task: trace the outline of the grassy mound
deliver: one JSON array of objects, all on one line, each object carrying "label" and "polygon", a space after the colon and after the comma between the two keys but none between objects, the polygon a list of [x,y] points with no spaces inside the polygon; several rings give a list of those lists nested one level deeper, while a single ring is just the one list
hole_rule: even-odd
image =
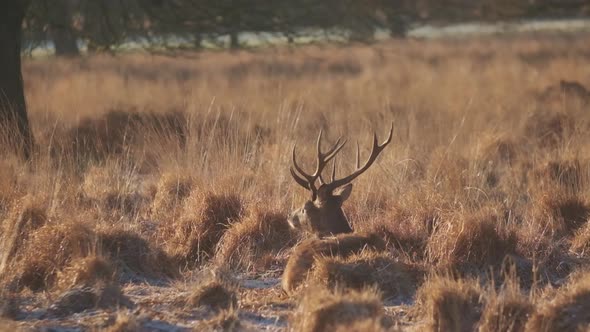
[{"label": "grassy mound", "polygon": [[384,316],[384,310],[380,299],[381,295],[377,292],[373,290],[369,290],[332,293],[322,288],[310,288],[305,293],[291,321],[291,325],[295,330],[305,332],[333,331],[338,328],[345,329],[350,325],[355,324],[359,324],[371,326],[380,326]]}]

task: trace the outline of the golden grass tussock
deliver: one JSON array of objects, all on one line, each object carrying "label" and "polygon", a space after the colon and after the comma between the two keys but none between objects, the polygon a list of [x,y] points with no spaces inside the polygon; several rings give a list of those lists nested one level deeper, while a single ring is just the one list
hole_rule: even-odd
[{"label": "golden grass tussock", "polygon": [[91,309],[109,309],[119,307],[132,307],[133,303],[123,294],[119,285],[114,283],[98,283],[90,287],[75,287],[62,293],[56,298],[48,309],[48,313],[52,316],[59,317],[64,317]]},{"label": "golden grass tussock", "polygon": [[107,283],[116,281],[116,268],[113,262],[103,257],[90,255],[85,257],[77,258],[73,259],[66,267],[57,273],[57,288],[62,289],[70,289],[76,286],[87,286],[89,287],[100,282]]},{"label": "golden grass tussock", "polygon": [[561,191],[573,195],[580,193],[588,182],[588,173],[590,164],[587,161],[576,158],[566,158],[558,160],[548,160],[540,165],[532,171],[532,176],[535,183],[537,185],[542,189],[551,190],[557,187]]},{"label": "golden grass tussock", "polygon": [[108,332],[141,332],[141,324],[137,317],[130,312],[126,310],[124,311],[122,310],[117,312],[114,324],[108,327],[105,331]]},{"label": "golden grass tussock", "polygon": [[483,309],[482,296],[482,290],[477,280],[469,279],[464,279],[454,280],[446,276],[431,276],[426,281],[418,290],[416,297],[416,305],[418,310],[427,321],[425,328],[429,331],[473,331],[477,326]]},{"label": "golden grass tussock", "polygon": [[305,292],[290,322],[294,330],[305,332],[334,331],[339,328],[343,329],[353,324],[366,324],[370,326],[380,325],[384,317],[384,309],[381,300],[381,295],[376,291],[372,289],[366,289],[359,291],[338,291],[334,293],[320,287],[312,287]]},{"label": "golden grass tussock", "polygon": [[46,224],[47,220],[47,212],[48,204],[41,198],[28,195],[23,198],[12,207],[7,217],[0,223],[0,228],[2,236],[0,239],[0,276],[7,267],[10,261],[12,261],[18,249],[25,243],[32,232]]},{"label": "golden grass tussock", "polygon": [[354,254],[346,258],[342,258],[337,256],[321,256],[316,258],[315,265],[312,275],[312,280],[333,289],[346,289],[350,288],[358,290],[365,288],[372,287],[379,290],[384,298],[393,298],[404,301],[412,297],[416,288],[415,271],[410,271],[410,266],[403,264],[392,257],[390,253],[384,252],[380,253],[366,250],[358,254]]},{"label": "golden grass tussock", "polygon": [[85,257],[92,251],[95,238],[90,228],[82,223],[66,220],[58,222],[53,221],[30,233],[29,237],[16,252],[10,264],[8,272],[13,278],[19,288],[26,287],[36,291],[54,287],[56,280],[57,272],[66,266],[75,258]]},{"label": "golden grass tussock", "polygon": [[161,175],[158,181],[155,189],[155,193],[151,208],[151,214],[154,219],[166,222],[173,222],[180,217],[183,208],[184,202],[190,195],[193,190],[197,190],[197,180],[192,176],[179,171],[175,172],[167,172]]},{"label": "golden grass tussock", "polygon": [[570,248],[571,251],[583,257],[590,257],[590,222],[586,222],[584,226],[577,231],[571,241]]},{"label": "golden grass tussock", "polygon": [[235,269],[256,270],[263,270],[269,268],[274,259],[277,254],[290,248],[295,242],[296,237],[286,222],[287,216],[284,212],[270,209],[261,205],[256,204],[248,209],[247,214],[239,222],[233,223],[224,235],[222,239],[215,259],[217,264]]},{"label": "golden grass tussock", "polygon": [[289,293],[296,289],[307,279],[308,275],[315,263],[316,257],[327,256],[336,256],[345,258],[353,254],[362,252],[364,250],[370,250],[383,251],[385,248],[385,243],[379,234],[356,234],[343,234],[333,237],[321,239],[311,238],[303,241],[294,248],[290,256],[282,276],[282,286],[283,290]]},{"label": "golden grass tussock", "polygon": [[374,218],[364,225],[361,230],[371,233],[378,234],[384,239],[388,247],[392,247],[394,251],[399,252],[413,259],[422,260],[425,254],[426,245],[435,228],[448,212],[444,212],[449,209],[449,204],[438,195],[426,192],[424,188],[409,191],[406,195],[397,202],[391,202],[384,212],[380,215]]},{"label": "golden grass tussock", "polygon": [[227,310],[238,309],[237,286],[235,281],[230,278],[227,272],[216,271],[211,275],[198,280],[194,286],[191,286],[190,292],[186,298],[185,306],[192,308],[204,306],[205,307],[216,312]]},{"label": "golden grass tussock", "polygon": [[576,121],[575,117],[571,114],[560,112],[553,112],[546,110],[539,110],[529,115],[527,119],[523,121],[523,126],[522,131],[524,136],[533,142],[538,149],[554,149],[563,144],[566,138],[571,136],[575,132]]},{"label": "golden grass tussock", "polygon": [[232,223],[238,221],[242,216],[244,207],[241,198],[234,194],[203,192],[196,188],[185,201],[182,215],[178,220],[164,223],[164,233],[172,237],[164,239],[167,244],[168,251],[180,264],[192,267],[212,258],[219,242]]},{"label": "golden grass tussock", "polygon": [[555,331],[586,331],[590,326],[590,273],[587,271],[580,273],[567,284],[559,289],[553,300],[538,303],[534,312],[526,325],[526,331],[540,331],[544,332]]},{"label": "golden grass tussock", "polygon": [[241,331],[251,331],[244,327],[241,322],[238,315],[238,310],[231,308],[226,310],[220,310],[216,315],[211,318],[203,320],[198,321],[193,327],[193,331],[224,331],[228,332]]},{"label": "golden grass tussock", "polygon": [[505,224],[503,212],[491,207],[486,207],[471,213],[466,211],[454,215],[444,222],[439,224],[436,230],[429,240],[426,249],[429,261],[441,267],[448,267],[459,270],[472,267],[487,268],[491,266],[498,266],[503,260],[506,255],[516,253],[517,236]]},{"label": "golden grass tussock", "polygon": [[178,272],[178,268],[173,259],[159,246],[154,242],[142,237],[138,233],[115,226],[101,226],[96,229],[97,243],[97,250],[102,254],[114,261],[123,272],[132,272],[154,277],[163,276],[171,277],[176,276]]},{"label": "golden grass tussock", "polygon": [[0,168],[3,170],[0,173],[0,217],[4,217],[4,214],[7,213],[14,201],[23,196],[18,187],[18,179],[19,159],[15,156],[10,157],[6,156],[7,157],[0,161]]},{"label": "golden grass tussock", "polygon": [[554,237],[567,236],[572,234],[586,223],[590,214],[590,206],[586,200],[579,196],[569,195],[556,191],[546,191],[541,193],[536,197],[530,212],[530,219],[539,227]]},{"label": "golden grass tussock", "polygon": [[524,331],[526,324],[534,309],[532,298],[521,290],[518,280],[513,276],[508,276],[502,285],[499,290],[489,289],[487,291],[486,302],[479,325],[479,331],[484,332],[500,331],[515,332]]},{"label": "golden grass tussock", "polygon": [[[21,232],[26,228],[21,226],[18,246],[6,258],[6,267],[3,276],[5,280],[20,289],[24,287],[34,291],[58,289],[101,282],[110,282],[117,278],[116,272],[135,272],[147,275],[172,276],[177,271],[168,257],[160,248],[144,239],[136,233],[123,230],[118,227],[95,226],[82,220],[84,216],[79,216],[80,219],[60,219],[59,215],[34,228],[30,227],[26,233]],[[28,220],[19,216],[18,220]]]}]

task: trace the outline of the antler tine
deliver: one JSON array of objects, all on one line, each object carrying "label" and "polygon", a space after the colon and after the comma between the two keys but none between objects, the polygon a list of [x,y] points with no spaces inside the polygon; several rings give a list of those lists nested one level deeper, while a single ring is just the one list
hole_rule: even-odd
[{"label": "antler tine", "polygon": [[357,144],[356,161],[355,166],[357,170],[360,166],[360,149],[358,140],[357,139]]},{"label": "antler tine", "polygon": [[290,167],[290,172],[292,176],[297,183],[303,187],[308,190],[311,190],[308,183],[305,179],[303,179],[298,175],[296,173],[293,168],[294,167]]},{"label": "antler tine", "polygon": [[[315,181],[315,177],[306,173],[298,164],[296,160],[296,145],[294,145],[292,152],[292,159],[293,167],[290,168],[291,174],[297,183],[309,190],[311,190],[314,195],[316,194],[317,190],[314,185]],[[295,169],[297,172],[296,174]]]},{"label": "antler tine", "polygon": [[336,167],[336,158],[334,158],[333,161],[333,165],[331,177],[331,181],[332,183],[335,179]]},{"label": "antler tine", "polygon": [[322,153],[321,148],[321,142],[323,130],[320,131],[317,142],[317,164],[315,172],[313,174],[309,174],[304,171],[297,162],[296,151],[296,145],[293,146],[292,155],[292,167],[290,168],[290,172],[295,181],[304,188],[310,190],[314,199],[317,195],[317,188],[315,184],[316,181],[319,177],[320,185],[324,185],[325,182],[321,174],[323,170],[328,163],[343,147],[346,143],[346,140],[342,141],[342,136],[336,142],[326,153]]},{"label": "antler tine", "polygon": [[321,141],[323,130],[321,130],[318,136],[317,145],[317,164],[315,173],[311,176],[316,177],[319,177],[322,184],[324,183],[323,179],[321,176],[323,170],[330,160],[335,157],[336,154],[343,148],[347,141],[346,140],[342,141],[342,137],[339,137],[334,145],[326,152],[322,154],[321,147]]},{"label": "antler tine", "polygon": [[[336,157],[334,156],[332,167],[331,177],[331,181],[332,183],[335,179],[336,167]],[[323,178],[323,177],[321,174],[319,175],[320,185],[324,185],[326,182]]]},{"label": "antler tine", "polygon": [[343,143],[340,143],[343,137],[339,137],[336,142],[327,152],[322,154],[323,159],[327,162],[333,158],[344,146],[347,142],[347,140],[346,139],[341,142]]},{"label": "antler tine", "polygon": [[392,121],[391,126],[388,138],[382,143],[382,147],[384,147],[391,142],[392,138],[393,130],[393,123]]},{"label": "antler tine", "polygon": [[381,145],[379,145],[376,133],[374,133],[373,138],[373,144],[370,156],[369,157],[363,166],[359,168],[359,150],[357,144],[357,155],[356,170],[350,175],[341,179],[335,180],[327,185],[332,190],[349,183],[361,174],[365,172],[374,162],[378,156],[383,150],[392,140],[393,126],[393,122],[388,137]]}]

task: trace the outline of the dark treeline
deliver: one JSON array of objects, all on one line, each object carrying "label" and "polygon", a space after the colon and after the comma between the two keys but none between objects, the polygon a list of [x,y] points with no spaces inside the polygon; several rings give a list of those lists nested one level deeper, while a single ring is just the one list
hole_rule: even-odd
[{"label": "dark treeline", "polygon": [[76,40],[84,40],[91,51],[109,50],[123,42],[132,39],[158,38],[169,34],[186,37],[194,42],[191,47],[200,48],[204,39],[219,36],[229,36],[231,48],[241,47],[238,34],[243,31],[280,33],[292,42],[304,28],[325,29],[335,28],[339,31],[347,31],[354,41],[371,41],[376,28],[388,29],[394,35],[403,36],[409,24],[424,21],[454,22],[468,20],[489,20],[540,17],[578,16],[590,14],[590,0],[339,0],[275,0],[271,1],[253,0],[136,0],[111,1],[79,0],[31,0],[24,24],[24,38],[30,44],[47,40],[53,40],[57,55],[78,55]]}]

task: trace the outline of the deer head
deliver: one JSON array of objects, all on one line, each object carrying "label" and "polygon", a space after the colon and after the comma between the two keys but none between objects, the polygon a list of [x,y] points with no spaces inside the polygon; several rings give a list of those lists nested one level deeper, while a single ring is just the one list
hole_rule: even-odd
[{"label": "deer head", "polygon": [[[322,172],[327,165],[346,144],[346,140],[339,138],[333,146],[324,153],[321,149],[322,132],[321,129],[317,141],[317,165],[313,174],[306,173],[298,164],[296,160],[296,146],[293,147],[292,156],[292,165],[290,172],[295,181],[311,193],[311,198],[300,208],[292,212],[288,219],[289,226],[297,230],[314,234],[320,237],[342,233],[349,233],[353,231],[342,209],[342,203],[350,196],[352,189],[352,181],[370,167],[385,147],[392,141],[393,124],[388,137],[382,144],[378,143],[377,135],[374,134],[372,151],[364,165],[360,167],[360,151],[357,143],[356,164],[356,169],[352,174],[340,179],[335,179],[336,164],[334,160],[330,183],[323,180]],[[319,179],[319,188],[315,185]]]}]

